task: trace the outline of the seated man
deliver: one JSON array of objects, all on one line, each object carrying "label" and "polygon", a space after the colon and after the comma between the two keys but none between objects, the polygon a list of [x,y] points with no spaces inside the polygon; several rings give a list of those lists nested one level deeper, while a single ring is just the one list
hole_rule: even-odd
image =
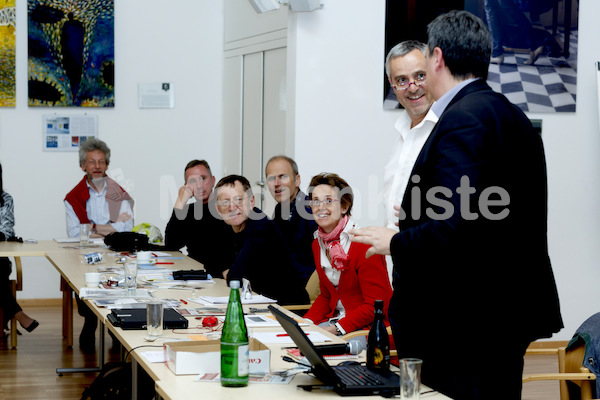
[{"label": "seated man", "polygon": [[[82,143],[79,150],[79,160],[81,169],[85,172],[85,176],[66,196],[64,202],[66,211],[67,233],[69,237],[77,237],[79,233],[79,224],[84,223],[92,223],[92,237],[104,237],[110,233],[117,232],[131,231],[133,227],[133,200],[125,190],[113,180],[106,175],[110,159],[111,152],[105,142],[95,138],[91,138]],[[80,347],[87,352],[93,352],[95,348],[95,332],[97,325],[97,317],[77,295],[78,313],[86,319],[80,335]]]},{"label": "seated man", "polygon": [[255,200],[248,180],[242,176],[236,175],[229,175],[218,182],[216,186],[217,206],[218,211],[226,224],[230,225],[235,234],[233,242],[235,258],[229,270],[225,272],[228,281],[245,278],[249,280],[253,291],[276,300],[279,305],[302,304],[307,304],[309,300],[304,285],[294,266],[291,253],[284,240],[274,223],[259,208],[254,208]]},{"label": "seated man", "polygon": [[82,143],[79,152],[80,167],[86,174],[83,178],[65,197],[65,203],[67,223],[67,233],[69,237],[77,237],[79,233],[79,225],[84,222],[93,224],[91,237],[104,237],[110,233],[131,231],[134,223],[132,210],[134,202],[127,192],[113,180],[106,175],[106,171],[110,162],[110,150],[104,142],[95,138],[91,138]]},{"label": "seated man", "polygon": [[307,208],[306,194],[300,190],[300,177],[296,162],[287,156],[279,155],[271,158],[268,162],[265,169],[269,191],[277,202],[272,220],[274,221],[290,248],[294,262],[305,285],[315,270],[315,263],[312,251],[312,243],[314,239],[314,233],[317,229],[311,210]]},{"label": "seated man", "polygon": [[[204,160],[192,160],[186,166],[184,171],[185,183],[179,190],[171,218],[165,229],[165,245],[167,249],[178,250],[185,246],[189,256],[199,262],[203,263],[206,270],[215,278],[222,278],[222,272],[232,264],[224,260],[230,252],[233,235],[232,230],[222,220],[215,209],[212,193],[216,178],[212,174],[209,164]],[[188,204],[191,199],[195,201]]]}]

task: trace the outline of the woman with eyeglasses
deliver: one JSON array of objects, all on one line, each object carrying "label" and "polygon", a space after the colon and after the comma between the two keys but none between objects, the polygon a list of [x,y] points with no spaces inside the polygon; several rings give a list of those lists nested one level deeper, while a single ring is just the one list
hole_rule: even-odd
[{"label": "woman with eyeglasses", "polygon": [[[0,284],[3,288],[0,288],[0,307],[3,311],[3,329],[7,329],[8,321],[14,317],[17,319],[22,327],[30,333],[40,324],[23,312],[9,288],[9,278],[12,268],[12,262],[6,257],[0,257]],[[0,241],[5,241],[15,237],[14,226],[14,212],[13,199],[8,193],[3,190],[2,171],[2,167],[0,164]],[[3,331],[0,336],[4,335]]]},{"label": "woman with eyeglasses", "polygon": [[384,300],[385,322],[388,326],[387,310],[392,294],[384,257],[380,255],[364,257],[369,246],[358,243],[351,243],[348,231],[357,227],[356,222],[351,218],[350,213],[353,203],[353,195],[352,190],[345,180],[333,173],[322,173],[312,178],[309,189],[309,204],[318,227],[312,247],[320,283],[320,294],[304,317],[334,334],[341,335],[357,330],[368,329],[374,320],[374,300]]}]

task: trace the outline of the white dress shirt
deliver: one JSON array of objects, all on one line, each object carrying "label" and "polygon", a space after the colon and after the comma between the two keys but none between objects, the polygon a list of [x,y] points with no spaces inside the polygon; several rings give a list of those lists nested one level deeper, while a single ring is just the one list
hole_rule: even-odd
[{"label": "white dress shirt", "polygon": [[[105,183],[103,189],[99,192],[95,191],[86,180],[90,196],[86,203],[86,210],[89,221],[98,225],[109,224],[110,220],[109,204],[106,199],[107,186]],[[80,223],[79,219],[75,213],[71,204],[65,200],[66,217],[67,227],[67,233],[69,237],[79,237],[79,227]],[[116,222],[110,224],[119,232],[131,231],[134,223],[132,210],[129,201],[122,201],[120,208],[119,215],[123,213],[127,213],[133,217],[129,220],[124,222]]]},{"label": "white dress shirt", "polygon": [[394,229],[398,229],[395,223],[399,220],[395,215],[394,205],[401,205],[408,182],[415,162],[438,119],[431,109],[430,109],[423,120],[411,130],[411,120],[407,112],[403,111],[395,123],[395,127],[400,134],[393,150],[391,158],[385,168],[384,173],[384,186],[383,190],[385,215],[384,216],[384,225],[389,228]]},{"label": "white dress shirt", "polygon": [[[405,192],[414,164],[420,153],[438,119],[431,107],[424,119],[412,129],[411,127],[412,122],[407,112],[403,111],[395,123],[395,127],[400,134],[393,150],[391,158],[385,168],[384,173],[384,186],[383,190],[384,202],[384,226],[391,229],[398,230],[396,223],[398,219],[395,214],[394,205],[401,205]],[[389,280],[392,282],[392,276],[393,262],[391,256],[387,255],[386,260]]]}]

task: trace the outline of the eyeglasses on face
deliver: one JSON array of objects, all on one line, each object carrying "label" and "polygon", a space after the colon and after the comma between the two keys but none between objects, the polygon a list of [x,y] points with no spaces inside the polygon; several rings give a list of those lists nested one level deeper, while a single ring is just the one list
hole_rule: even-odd
[{"label": "eyeglasses on face", "polygon": [[229,208],[232,203],[236,208],[242,204],[244,197],[237,197],[230,200],[220,200],[216,201],[216,204],[218,208],[224,209]]},{"label": "eyeglasses on face", "polygon": [[411,86],[409,85],[413,84],[418,87],[419,86],[424,85],[426,82],[426,75],[424,74],[419,74],[414,81],[410,81],[401,79],[396,82],[397,83],[392,85],[392,86],[395,90],[404,91],[402,90],[406,90]]},{"label": "eyeglasses on face", "polygon": [[330,207],[333,202],[341,201],[337,199],[333,199],[329,198],[322,201],[316,200],[312,200],[308,201],[308,206],[314,209],[318,209],[322,204],[325,207]]},{"label": "eyeglasses on face", "polygon": [[279,175],[272,175],[267,177],[267,181],[270,182],[274,182],[278,177],[281,182],[285,182],[289,181],[290,177],[289,175],[285,174],[281,174]]}]

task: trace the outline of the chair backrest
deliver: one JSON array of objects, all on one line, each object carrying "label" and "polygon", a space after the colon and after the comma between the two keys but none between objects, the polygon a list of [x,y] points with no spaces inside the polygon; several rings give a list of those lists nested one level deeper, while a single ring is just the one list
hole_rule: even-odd
[{"label": "chair backrest", "polygon": [[310,301],[311,303],[315,301],[320,292],[319,281],[319,277],[317,271],[315,270],[312,274],[307,283],[305,287],[306,290],[309,296]]},{"label": "chair backrest", "polygon": [[[585,341],[581,339],[567,348],[559,348],[559,373],[572,373],[589,372],[588,369],[582,366],[585,354]],[[577,380],[571,381],[565,380],[560,382],[561,400],[576,400],[574,399],[589,400],[593,398],[593,386],[596,381],[584,380]]]}]

